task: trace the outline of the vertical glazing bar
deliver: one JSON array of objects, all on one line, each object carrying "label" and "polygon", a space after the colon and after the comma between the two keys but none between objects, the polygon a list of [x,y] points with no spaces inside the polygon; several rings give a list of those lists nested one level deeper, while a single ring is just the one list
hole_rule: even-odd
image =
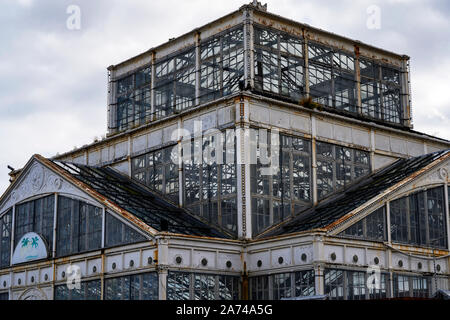
[{"label": "vertical glazing bar", "polygon": [[152,52],[151,57],[151,104],[150,121],[154,121],[156,120],[155,107],[155,92],[156,72],[155,62],[156,56],[156,52]]},{"label": "vertical glazing bar", "polygon": [[[386,252],[387,258],[387,267],[389,270],[389,290],[390,298],[394,297],[393,296],[393,282],[392,261],[392,253],[391,249],[388,248]],[[390,203],[389,200],[386,204],[386,222],[387,228],[386,226],[388,243],[390,245],[392,244],[391,239],[391,234],[390,207]]]},{"label": "vertical glazing bar", "polygon": [[102,253],[101,258],[101,277],[100,282],[101,280],[100,291],[101,289],[100,296],[100,300],[105,300],[105,276],[104,278],[105,272],[105,255],[106,254]]},{"label": "vertical glazing bar", "polygon": [[450,248],[450,202],[448,189],[448,185],[449,173],[447,173],[447,177],[446,178],[447,180],[444,185],[444,192],[445,212],[446,222],[447,240],[447,249]]},{"label": "vertical glazing bar", "polygon": [[305,92],[306,98],[310,98],[310,90],[309,71],[309,63],[308,44],[308,38],[307,40],[305,29],[302,29],[303,35],[303,49],[304,63],[304,74],[305,88]]},{"label": "vertical glazing bar", "polygon": [[132,175],[132,161],[131,157],[132,151],[132,143],[131,136],[128,136],[127,147],[127,154],[128,172],[128,176],[131,177]]},{"label": "vertical glazing bar", "polygon": [[104,206],[102,209],[102,235],[101,244],[101,248],[104,248],[105,246],[106,228],[106,210]]},{"label": "vertical glazing bar", "polygon": [[317,178],[317,158],[316,153],[317,155],[316,137],[317,133],[316,134],[317,129],[316,128],[317,124],[316,123],[316,119],[314,115],[311,115],[311,128],[312,134],[311,147],[312,157],[311,161],[312,171],[312,179],[311,183],[312,191],[312,196],[313,204],[317,204],[318,202]]},{"label": "vertical glazing bar", "polygon": [[281,66],[281,62],[280,43],[280,35],[278,31],[277,36],[277,57],[278,71],[277,75],[278,79],[278,92],[281,96],[282,92],[282,77]]},{"label": "vertical glazing bar", "polygon": [[[12,213],[11,232],[11,241],[10,252],[10,265],[12,265],[12,260],[14,251],[15,237],[15,221],[16,213],[15,215],[16,209],[16,205],[14,205],[12,209]],[[10,286],[12,286],[12,282],[11,281]]]},{"label": "vertical glazing bar", "polygon": [[355,45],[355,58],[354,63],[356,88],[357,104],[357,113],[361,115],[362,115],[362,107],[361,86],[361,77],[359,61],[359,47]]},{"label": "vertical glazing bar", "polygon": [[56,252],[57,234],[57,218],[58,200],[58,195],[56,192],[54,195],[55,199],[54,204],[54,214],[53,233],[53,248],[51,248],[52,252],[52,257],[55,258],[56,256]]},{"label": "vertical glazing bar", "polygon": [[389,200],[386,204],[386,213],[387,235],[387,239],[389,244],[391,244],[391,234],[390,229],[391,231],[390,211],[390,204]]},{"label": "vertical glazing bar", "polygon": [[402,111],[401,118],[403,119],[402,124],[412,128],[411,103],[410,81],[409,74],[409,57],[403,55],[402,59],[401,76],[400,82],[401,88],[401,113]]},{"label": "vertical glazing bar", "polygon": [[250,88],[254,88],[255,70],[255,54],[254,39],[254,35],[253,18],[252,11],[249,11],[250,15],[248,25],[248,38],[249,36],[248,42],[249,46],[248,59],[249,81],[248,85],[249,84]]},{"label": "vertical glazing bar", "polygon": [[112,90],[111,75],[111,71],[109,67],[107,70],[107,86],[108,90],[107,95],[107,109],[108,107],[107,114],[107,123],[108,133],[112,133],[113,124],[112,119],[112,114],[113,110],[111,109],[112,107]]},{"label": "vertical glazing bar", "polygon": [[159,285],[158,284],[159,292],[159,300],[167,300],[167,288],[166,288],[168,272],[168,247],[169,243],[167,239],[161,238],[156,241],[158,241],[157,248],[158,252],[157,261],[158,259],[157,265],[157,269]]},{"label": "vertical glazing bar", "polygon": [[195,105],[199,105],[200,101],[200,94],[201,66],[201,36],[200,32],[199,32],[195,34],[195,45],[196,43],[195,52],[195,61],[196,65],[195,70],[196,70],[195,77]]},{"label": "vertical glazing bar", "polygon": [[274,275],[269,275],[267,276],[268,278],[268,300],[274,300],[273,291],[274,291],[273,288],[273,281]]},{"label": "vertical glazing bar", "polygon": [[237,165],[236,169],[237,191],[238,237],[241,238],[251,238],[252,234],[251,211],[250,175],[250,152],[247,151],[250,150],[250,129],[248,124],[249,110],[249,102],[241,98],[240,102],[236,104],[236,123],[238,123],[236,130],[236,149]]},{"label": "vertical glazing bar", "polygon": [[243,19],[244,23],[243,28],[244,28],[243,32],[244,40],[244,72],[245,86],[247,87],[251,82],[253,78],[252,75],[252,70],[251,66],[253,65],[252,56],[253,56],[252,51],[252,46],[253,40],[252,33],[251,20],[252,22],[251,15],[251,11],[247,7],[243,12]]},{"label": "vertical glazing bar", "polygon": [[178,173],[179,185],[179,206],[182,207],[184,206],[184,192],[183,171],[183,165],[182,148],[183,150],[182,143],[183,139],[182,134],[182,123],[180,118],[178,121],[177,149],[178,153]]},{"label": "vertical glazing bar", "polygon": [[108,102],[108,118],[107,116],[108,124],[108,134],[112,134],[118,131],[117,122],[117,83],[115,80],[115,73],[111,66],[108,69],[108,74],[107,78],[108,84],[108,96],[107,94],[108,99],[107,104]]},{"label": "vertical glazing bar", "polygon": [[375,153],[376,149],[375,138],[375,131],[372,127],[370,130],[370,164],[372,173],[374,170],[375,172]]},{"label": "vertical glazing bar", "polygon": [[390,121],[390,119],[386,119],[385,114],[384,103],[383,99],[383,95],[382,74],[382,70],[381,65],[376,65],[378,70],[378,82],[377,80],[378,88],[378,96],[380,108],[380,119]]}]

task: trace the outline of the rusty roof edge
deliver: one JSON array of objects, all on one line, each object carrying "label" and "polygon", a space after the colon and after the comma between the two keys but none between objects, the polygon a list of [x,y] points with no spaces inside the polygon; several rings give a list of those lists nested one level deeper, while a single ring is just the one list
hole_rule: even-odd
[{"label": "rusty roof edge", "polygon": [[424,174],[430,170],[434,167],[447,160],[450,159],[450,153],[448,150],[446,153],[440,156],[440,157],[421,169],[411,174],[407,177],[394,185],[388,188],[383,192],[353,210],[339,219],[323,228],[329,233],[333,232],[333,231],[359,213],[359,212],[376,204],[376,202],[383,200],[390,194],[396,191],[402,187],[407,185]]},{"label": "rusty roof edge", "polygon": [[[433,260],[437,255],[436,259],[441,259],[445,258],[450,257],[450,250],[435,249],[425,248],[417,249],[417,247],[412,246],[409,248],[402,244],[390,244],[387,242],[383,242],[384,246],[392,250],[400,253],[407,256],[419,258],[427,260]],[[432,257],[423,256],[427,254],[432,254]],[[422,253],[422,255],[415,255]]]},{"label": "rusty roof edge", "polygon": [[410,59],[409,55],[396,53],[367,43],[344,36],[316,27],[312,26],[308,24],[297,21],[277,14],[266,11],[263,11],[256,8],[253,8],[254,11],[261,15],[267,16],[268,17],[277,19],[300,27],[315,32],[324,34],[329,35],[333,37],[350,43],[356,45],[360,47],[364,47],[367,49],[380,52],[391,56],[395,56],[396,58],[409,60]]},{"label": "rusty roof edge", "polygon": [[128,221],[143,231],[154,237],[158,232],[157,230],[148,225],[144,222],[126,210],[122,208],[109,199],[99,193],[87,185],[83,182],[77,179],[72,175],[65,170],[54,163],[50,160],[36,153],[33,157],[34,158],[51,170],[57,173],[63,177],[68,181],[78,188],[87,193],[102,204],[109,208],[111,210],[120,215]]},{"label": "rusty roof edge", "polygon": [[219,242],[223,243],[223,242],[235,244],[239,244],[242,243],[242,239],[235,239],[219,238],[206,236],[202,236],[192,235],[182,234],[164,231],[157,232],[157,233],[155,237],[161,238],[159,237],[166,237],[178,239],[194,239],[208,241]]},{"label": "rusty roof edge", "polygon": [[258,237],[253,239],[248,239],[248,244],[261,243],[259,242],[273,241],[286,239],[290,238],[294,238],[300,236],[307,236],[322,235],[326,235],[326,229],[322,228],[317,228],[313,229],[302,231],[291,233],[282,234],[273,236],[263,237],[259,238],[259,236],[262,236],[263,234],[258,235]]},{"label": "rusty roof edge", "polygon": [[18,175],[15,180],[11,183],[0,197],[0,204],[3,203],[3,202],[8,194],[12,191],[17,184],[19,184],[23,177],[26,170],[30,165],[33,161],[36,155],[37,154],[33,155],[21,169],[17,169]]}]

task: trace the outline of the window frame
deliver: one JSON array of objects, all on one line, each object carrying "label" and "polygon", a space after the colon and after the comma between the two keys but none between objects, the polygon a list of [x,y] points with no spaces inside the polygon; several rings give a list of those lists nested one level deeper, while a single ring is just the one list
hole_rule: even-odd
[{"label": "window frame", "polygon": [[[272,132],[268,131],[266,137],[267,141],[262,141],[258,129],[250,128],[253,147],[257,154],[256,158],[257,164],[250,164],[250,180],[252,223],[252,234],[255,236],[270,227],[284,221],[301,210],[312,206],[313,198],[313,192],[312,141],[304,137],[284,134],[278,134],[278,150],[272,150]],[[262,175],[260,171],[267,167],[260,162],[260,154],[265,151],[267,158],[272,159],[273,155],[269,152],[274,152],[278,154],[278,173],[271,175]],[[302,183],[297,185],[293,182],[296,180],[294,168],[295,158],[306,163],[303,173],[307,172],[308,186],[306,189],[301,187]],[[296,196],[296,190],[308,192],[307,200]],[[294,147],[294,140],[303,145],[303,149]],[[290,177],[286,179],[286,172]],[[284,156],[288,153],[288,157]]]},{"label": "window frame", "polygon": [[[167,300],[173,300],[171,294],[176,292],[171,288],[170,284],[173,275],[185,276],[185,280],[188,279],[188,287],[184,286],[183,293],[189,293],[189,298],[185,300],[239,300],[241,296],[241,277],[237,275],[198,272],[192,272],[169,270],[166,282],[167,294]],[[232,289],[231,290],[232,299],[221,299],[225,295],[221,292],[224,282],[228,282],[228,280],[231,280]],[[211,283],[207,284],[207,294],[201,291],[195,291],[199,288],[205,289],[204,282],[200,284],[200,287],[196,286],[203,280],[214,280],[214,287],[210,287]],[[212,299],[200,299],[204,297]],[[234,290],[235,287],[238,290]]]}]

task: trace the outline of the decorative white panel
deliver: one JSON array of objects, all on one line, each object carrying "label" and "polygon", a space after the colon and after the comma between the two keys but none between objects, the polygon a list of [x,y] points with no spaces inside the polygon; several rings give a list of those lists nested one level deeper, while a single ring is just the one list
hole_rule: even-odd
[{"label": "decorative white panel", "polygon": [[352,141],[354,144],[366,147],[370,147],[370,134],[368,131],[364,131],[353,128],[352,129]]},{"label": "decorative white panel", "polygon": [[[168,263],[176,267],[190,267],[191,265],[191,257],[190,259],[191,250],[189,249],[173,248],[169,248],[169,258]],[[177,263],[176,261],[177,257],[181,257],[181,263]]]},{"label": "decorative white panel", "polygon": [[25,286],[26,275],[25,272],[21,272],[19,273],[14,273],[13,276],[13,286]]},{"label": "decorative white panel", "polygon": [[318,120],[316,121],[317,127],[317,136],[326,138],[331,139],[333,139],[334,135],[333,134],[333,125],[330,123],[324,121]]},{"label": "decorative white panel", "polygon": [[53,281],[53,271],[52,267],[48,267],[46,268],[42,268],[40,271],[40,278],[39,282],[42,283],[50,282]]},{"label": "decorative white panel", "polygon": [[407,143],[408,151],[408,155],[413,157],[423,155],[424,153],[424,148],[423,144],[417,142],[408,141]]},{"label": "decorative white panel", "polygon": [[48,169],[38,162],[36,160],[30,167],[27,172],[24,172],[21,180],[9,194],[4,202],[0,206],[0,213],[17,203],[36,195],[50,193],[62,193],[71,194],[85,199],[87,195],[70,183],[65,180],[55,173]]},{"label": "decorative white panel", "polygon": [[[251,271],[255,271],[269,269],[270,267],[270,255],[269,251],[262,251],[264,252],[259,252],[250,254],[249,257],[250,262],[249,269]],[[261,267],[258,267],[258,261],[261,261]]]},{"label": "decorative white panel", "polygon": [[[344,263],[344,248],[341,246],[336,246],[326,245],[324,249],[325,254],[325,258],[328,262],[333,263]],[[336,257],[334,261],[332,258],[332,254],[334,253]]]},{"label": "decorative white panel", "polygon": [[[147,249],[142,252],[142,261],[143,267],[152,265],[154,264],[155,254],[155,249]],[[151,258],[151,264],[147,263],[149,262],[149,258]]]},{"label": "decorative white panel", "polygon": [[375,154],[373,160],[375,170],[379,169],[390,164],[394,162],[399,159],[396,158]]},{"label": "decorative white panel", "polygon": [[170,126],[163,129],[163,141],[161,142],[165,143],[172,142],[170,141],[176,141],[176,139],[174,140],[172,138],[172,136],[176,138],[177,136],[177,132],[178,126],[177,124]]},{"label": "decorative white panel", "polygon": [[162,144],[162,130],[159,130],[149,133],[148,143],[148,147],[150,148],[158,146]]},{"label": "decorative white panel", "polygon": [[[439,274],[446,274],[449,272],[448,267],[448,262],[447,264],[448,259],[436,259],[436,260],[435,264],[431,259],[430,262],[430,271],[434,273],[435,267],[436,264],[436,272]],[[440,270],[438,270],[439,268],[440,266]]]},{"label": "decorative white panel", "polygon": [[86,156],[84,153],[81,155],[77,156],[74,158],[73,158],[72,162],[78,164],[86,165]]},{"label": "decorative white panel", "polygon": [[202,130],[207,130],[218,127],[217,126],[217,113],[218,112],[215,111],[202,115],[200,119],[202,123]]},{"label": "decorative white panel", "polygon": [[124,141],[124,142],[119,143],[115,145],[115,157],[113,158],[117,159],[121,158],[127,155],[128,153],[128,141]]},{"label": "decorative white panel", "polygon": [[386,151],[390,151],[390,141],[389,136],[384,135],[375,133],[375,145],[376,149]]},{"label": "decorative white panel", "polygon": [[443,184],[449,179],[450,165],[450,161],[448,160],[443,164],[438,167],[440,168],[435,168],[424,176],[418,179],[414,184],[416,188],[433,184]]},{"label": "decorative white panel", "polygon": [[11,285],[10,280],[10,276],[11,275],[8,274],[0,276],[0,290],[3,290],[9,288]]},{"label": "decorative white panel", "polygon": [[[310,244],[309,246],[302,246],[294,247],[294,264],[297,265],[309,264],[312,263],[313,259],[313,248]],[[306,258],[305,260],[302,258]]]},{"label": "decorative white panel", "polygon": [[295,130],[301,131],[306,133],[310,133],[311,131],[311,122],[310,118],[298,115],[292,114],[290,116],[289,114],[290,123],[290,127]]},{"label": "decorative white panel", "polygon": [[70,264],[64,264],[62,265],[58,265],[56,268],[56,281],[66,281],[67,279],[67,268],[68,268]]},{"label": "decorative white panel", "polygon": [[[106,259],[106,272],[117,272],[122,270],[123,269],[122,262],[122,255],[120,254],[121,255],[107,256]],[[113,268],[113,264],[115,264],[116,268],[114,270]]]},{"label": "decorative white panel", "polygon": [[[361,248],[347,247],[346,250],[345,255],[346,255],[345,259],[345,263],[347,264],[360,265],[367,265],[366,260],[365,253],[365,249]],[[352,260],[355,258],[357,261]]]},{"label": "decorative white panel", "polygon": [[[216,268],[216,264],[215,260],[216,254],[215,252],[205,251],[194,251],[193,260],[193,266],[194,268],[205,269],[214,269]],[[202,260],[204,259],[208,260],[207,261],[207,265],[206,266],[202,265]]]},{"label": "decorative white panel", "polygon": [[108,146],[101,149],[101,160],[103,163],[108,162],[113,160],[113,158],[110,151],[111,147],[108,147]]},{"label": "decorative white panel", "polygon": [[407,145],[406,141],[402,139],[398,139],[391,136],[390,139],[391,151],[397,153],[406,155],[408,154],[407,149]]},{"label": "decorative white panel", "polygon": [[[422,272],[428,272],[429,270],[429,265],[428,260],[417,258],[412,257],[410,260],[410,269],[411,271]],[[421,264],[421,266],[418,265]]]},{"label": "decorative white panel", "polygon": [[140,267],[140,252],[138,251],[134,251],[136,252],[128,252],[124,254],[124,269],[128,270],[138,268]]},{"label": "decorative white panel", "polygon": [[112,165],[113,168],[122,173],[126,175],[129,175],[129,165],[128,161],[122,161],[122,162]]},{"label": "decorative white panel", "polygon": [[[78,262],[74,262],[70,264],[75,267],[79,267],[80,268],[81,276],[84,277],[87,275],[87,271],[86,268],[87,266],[85,261],[76,261]],[[67,271],[66,273],[66,278],[67,276]]]},{"label": "decorative white panel", "polygon": [[[242,269],[242,265],[240,257],[240,255],[235,254],[223,253],[219,253],[218,258],[218,263],[217,268],[221,270],[232,271],[241,271]],[[231,262],[231,266],[229,269],[227,266],[227,262]]]},{"label": "decorative white panel", "polygon": [[338,141],[342,141],[347,143],[351,143],[352,141],[352,129],[349,127],[338,125],[334,124],[334,136],[333,138]]},{"label": "decorative white panel", "polygon": [[100,164],[100,151],[98,150],[93,151],[89,152],[88,157],[88,164],[91,165],[96,165]]},{"label": "decorative white panel", "polygon": [[[410,270],[410,264],[409,257],[399,253],[393,253],[392,256],[392,267],[393,269],[402,270]],[[402,265],[399,264],[401,263]]]},{"label": "decorative white panel", "polygon": [[39,281],[39,270],[35,269],[37,270],[33,270],[27,271],[26,276],[26,285],[28,286],[32,285],[36,285]]},{"label": "decorative white panel", "polygon": [[235,106],[232,106],[228,107],[220,108],[218,111],[218,124],[219,126],[233,122],[234,118],[234,113],[233,115],[234,107]]},{"label": "decorative white panel", "polygon": [[267,109],[263,111],[265,112],[269,112],[270,118],[270,124],[274,126],[279,127],[286,129],[289,129],[290,127],[289,119],[290,117],[289,113],[271,109],[267,110]]},{"label": "decorative white panel", "polygon": [[[374,250],[368,249],[367,252],[367,265],[376,265],[382,268],[386,268],[387,267],[386,260],[386,253],[383,251]],[[376,258],[378,258],[378,264],[376,264],[374,260]]]},{"label": "decorative white panel", "polygon": [[288,266],[292,264],[292,259],[291,248],[290,247],[286,248],[272,250],[271,257],[272,255],[272,259],[271,263],[274,268],[284,267]]},{"label": "decorative white panel", "polygon": [[133,138],[132,141],[132,153],[136,153],[146,149],[147,147],[147,135],[145,134]]},{"label": "decorative white panel", "polygon": [[98,259],[94,259],[88,260],[87,265],[86,275],[88,276],[92,276],[100,273],[101,271],[101,258],[96,258]]}]

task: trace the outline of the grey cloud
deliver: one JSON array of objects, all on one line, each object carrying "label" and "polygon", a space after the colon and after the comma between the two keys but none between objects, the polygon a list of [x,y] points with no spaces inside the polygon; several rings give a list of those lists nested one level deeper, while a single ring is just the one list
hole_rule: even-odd
[{"label": "grey cloud", "polygon": [[[4,0],[0,12],[0,75],[0,151],[0,192],[7,187],[7,164],[17,168],[23,166],[33,153],[51,156],[91,142],[94,136],[100,136],[106,132],[106,67],[121,61],[218,18],[237,9],[251,0],[236,0],[221,2],[202,0],[185,1],[169,0],[146,1],[134,0],[125,1],[119,0],[33,0],[30,6],[21,6],[17,0]],[[262,0],[268,3],[269,11],[320,28],[396,52],[410,55],[412,59],[412,80],[415,118],[416,129],[450,139],[450,101],[444,88],[449,86],[450,62],[450,5],[449,1],[364,0],[360,1],[302,0]],[[80,5],[82,15],[81,30],[71,31],[66,28],[67,6],[73,4]],[[382,30],[366,29],[367,7],[373,4],[379,5],[382,11]],[[448,83],[436,85],[434,79]],[[426,112],[429,107],[437,112]]]}]

